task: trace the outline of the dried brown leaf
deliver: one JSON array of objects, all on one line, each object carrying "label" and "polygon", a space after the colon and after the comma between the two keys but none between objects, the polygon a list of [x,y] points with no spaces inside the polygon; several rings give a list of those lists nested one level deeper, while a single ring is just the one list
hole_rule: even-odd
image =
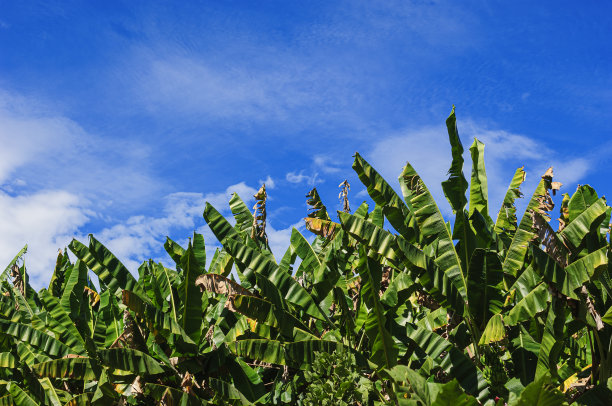
[{"label": "dried brown leaf", "polygon": [[599,331],[603,329],[604,325],[600,315],[596,310],[594,306],[593,302],[586,287],[582,286],[580,293],[585,299],[587,307],[588,312],[590,313],[594,320],[596,325],[596,329]]},{"label": "dried brown leaf", "polygon": [[219,274],[203,274],[198,277],[195,282],[196,286],[200,287],[201,290],[231,296],[237,295],[254,296],[252,293],[237,283]]},{"label": "dried brown leaf", "polygon": [[558,263],[565,268],[568,264],[568,259],[569,253],[568,249],[557,235],[548,222],[541,214],[531,211],[533,221],[532,226],[537,234],[536,238],[538,243],[544,245],[544,250]]}]

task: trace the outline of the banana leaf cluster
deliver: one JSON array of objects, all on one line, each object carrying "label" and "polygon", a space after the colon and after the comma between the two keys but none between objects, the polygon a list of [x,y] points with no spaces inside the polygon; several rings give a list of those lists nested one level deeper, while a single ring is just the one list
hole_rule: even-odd
[{"label": "banana leaf cluster", "polygon": [[253,214],[236,193],[228,203],[234,219],[227,219],[208,202],[202,215],[221,246],[208,261],[203,235],[194,233],[185,247],[168,238],[163,246],[174,264],[171,268],[150,260],[139,266],[137,279],[99,240],[90,235],[87,245],[73,239],[67,250],[60,253],[48,288],[37,292],[30,286],[21,251],[0,276],[0,405],[162,404],[167,405],[275,404],[280,405],[507,405],[612,404],[612,276],[609,239],[611,207],[589,186],[579,186],[573,195],[563,195],[557,231],[551,226],[552,196],[562,185],[553,180],[552,167],[542,175],[521,216],[514,205],[526,176],[522,167],[516,170],[495,219],[490,215],[483,143],[475,139],[469,150],[472,162],[469,183],[463,172],[463,151],[453,111],[446,121],[452,153],[449,177],[441,185],[455,217],[451,222],[445,219],[420,175],[407,162],[394,188],[358,153],[352,166],[375,205],[364,203],[351,214],[346,196],[349,184],[344,181],[344,208],[334,221],[314,188],[307,196],[311,210],[305,220],[308,237],[293,228],[287,253],[277,262],[265,237],[265,187]]}]

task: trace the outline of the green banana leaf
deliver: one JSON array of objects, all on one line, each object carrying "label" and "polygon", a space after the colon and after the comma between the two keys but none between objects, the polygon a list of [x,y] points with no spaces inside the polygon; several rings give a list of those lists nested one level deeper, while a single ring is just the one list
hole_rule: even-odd
[{"label": "green banana leaf", "polygon": [[44,390],[48,404],[52,406],[62,406],[64,402],[61,401],[60,396],[58,392],[49,378],[43,378],[39,380],[39,381]]},{"label": "green banana leaf", "polygon": [[233,215],[236,220],[236,227],[241,231],[250,236],[253,223],[253,216],[246,204],[244,202],[237,193],[233,193],[229,202],[230,209]]},{"label": "green banana leaf", "polygon": [[544,332],[541,343],[535,375],[536,381],[550,373],[554,379],[558,377],[557,363],[563,346],[564,332],[564,328],[566,321],[565,306],[555,297],[553,297],[549,309],[544,328]]},{"label": "green banana leaf", "polygon": [[[400,181],[411,194],[407,196],[410,200],[420,232],[427,244],[437,242],[437,255],[434,261],[438,267],[446,276],[465,304],[468,300],[466,283],[460,260],[454,246],[453,240],[440,211],[423,181],[411,165],[407,163],[400,177]],[[462,313],[463,309],[457,307],[456,312]]]},{"label": "green banana leaf", "polygon": [[[229,239],[222,242],[225,248],[233,257],[236,261],[240,262],[252,270],[253,274],[256,273],[270,280],[278,289],[284,299],[304,309],[305,312],[311,316],[321,320],[327,320],[327,318],[307,291],[293,278],[286,272],[264,255],[261,254],[248,247],[238,240]],[[256,282],[251,275],[251,283]]]},{"label": "green banana leaf", "polygon": [[560,236],[573,247],[579,247],[584,238],[592,231],[595,231],[605,216],[608,208],[605,198],[602,197],[591,205],[574,219],[560,232]]},{"label": "green banana leaf", "polygon": [[[205,272],[205,259],[196,254],[196,248],[190,242],[181,260],[181,266],[184,271],[185,277],[179,289],[179,295],[182,305],[182,312],[180,320],[180,324],[185,332],[195,343],[199,342],[202,330],[202,323],[203,317],[202,310],[203,294],[196,285],[196,280],[198,276]],[[194,233],[194,243],[201,238],[196,238],[197,234]]]},{"label": "green banana leaf", "polygon": [[167,236],[164,245],[166,251],[175,262],[180,267],[181,260],[186,250],[177,243],[168,237]]},{"label": "green banana leaf", "polygon": [[541,283],[528,294],[515,304],[513,308],[504,316],[504,323],[509,326],[515,325],[521,322],[526,321],[532,318],[537,314],[547,309],[551,296],[545,283]]},{"label": "green banana leaf", "polygon": [[470,150],[472,161],[472,172],[470,186],[469,209],[469,215],[471,218],[476,210],[484,217],[487,225],[492,226],[494,221],[489,217],[488,200],[488,183],[485,169],[484,154],[484,144],[475,138]]},{"label": "green banana leaf", "polygon": [[510,406],[560,406],[567,405],[564,395],[550,382],[550,376],[544,375],[527,385],[518,398],[513,399],[507,404]]},{"label": "green banana leaf", "polygon": [[429,357],[435,360],[439,360],[442,354],[446,353],[441,361],[437,361],[444,371],[455,377],[465,392],[476,397],[479,400],[486,399],[489,393],[487,381],[468,356],[455,347],[452,343],[435,333],[422,328],[416,328],[409,324],[407,327],[407,334],[409,339]]},{"label": "green banana leaf", "polygon": [[82,393],[71,398],[64,406],[89,406],[91,403],[91,399],[93,395],[92,393]]},{"label": "green banana leaf", "polygon": [[[85,351],[85,342],[82,335],[79,331],[70,317],[70,316],[61,305],[59,300],[51,295],[47,290],[44,289],[39,292],[39,296],[50,316],[58,322],[58,326],[53,330],[58,334],[61,341],[72,349],[73,349],[75,354],[84,355]],[[86,336],[89,337],[88,332],[85,332]]]},{"label": "green banana leaf", "polygon": [[88,381],[97,380],[97,376],[95,372],[92,368],[90,359],[86,357],[80,357],[76,358],[62,358],[48,361],[32,365],[32,370],[38,375],[42,377],[66,379],[74,379]]},{"label": "green banana leaf", "polygon": [[39,350],[50,357],[64,357],[74,352],[71,348],[60,341],[42,331],[36,329],[28,325],[23,324],[2,319],[0,319],[0,330],[2,334],[12,336],[18,341],[26,343],[30,346]]},{"label": "green banana leaf", "polygon": [[502,341],[506,337],[506,333],[505,328],[503,322],[503,316],[500,314],[494,314],[489,320],[480,338],[479,345],[486,345]]},{"label": "green banana leaf", "polygon": [[204,209],[203,216],[211,230],[216,237],[218,241],[223,242],[227,238],[239,238],[237,232],[232,226],[211,204],[207,202]]},{"label": "green banana leaf", "polygon": [[506,193],[495,223],[494,230],[497,234],[501,236],[506,246],[509,246],[513,236],[517,229],[517,221],[515,202],[516,198],[522,197],[520,187],[525,180],[526,174],[523,167],[521,167],[516,170]]},{"label": "green banana leaf", "polygon": [[358,269],[362,284],[361,291],[361,296],[369,311],[365,324],[365,331],[369,339],[370,351],[370,360],[380,367],[390,368],[396,365],[399,350],[391,334],[386,326],[386,319],[383,307],[380,302],[379,295],[382,272],[380,265],[375,261],[368,257],[364,248],[361,248]]},{"label": "green banana leaf", "polygon": [[100,294],[100,309],[98,312],[93,330],[93,339],[97,346],[105,348],[111,345],[123,332],[123,316],[118,303],[116,296],[107,289]]},{"label": "green banana leaf", "polygon": [[402,200],[395,191],[373,167],[368,162],[363,159],[359,153],[355,153],[354,158],[353,168],[361,181],[366,187],[369,195],[376,204],[381,207],[385,216],[389,221],[392,227],[396,230],[409,241],[415,241],[417,233],[410,224],[412,217],[410,209]]},{"label": "green banana leaf", "polygon": [[474,251],[471,258],[466,280],[468,285],[467,295],[471,311],[478,326],[482,330],[489,319],[492,315],[500,313],[504,302],[501,285],[503,277],[502,265],[496,252],[478,248]]},{"label": "green banana leaf", "polygon": [[41,404],[35,400],[27,391],[23,389],[15,382],[11,382],[7,385],[7,389],[13,401],[16,406],[38,406]]},{"label": "green banana leaf", "polygon": [[70,250],[94,272],[111,292],[117,296],[120,296],[123,289],[131,290],[137,292],[137,281],[122,263],[103,245],[90,234],[90,243],[88,247],[73,239],[69,246]]},{"label": "green banana leaf", "polygon": [[545,219],[548,208],[546,198],[548,195],[548,191],[551,187],[552,177],[552,168],[549,168],[540,181],[529,202],[525,212],[508,248],[503,264],[503,268],[504,274],[514,278],[519,277],[519,271],[525,266],[525,258],[529,248],[529,243],[536,237],[537,232],[534,228],[534,222],[533,213],[541,214]]},{"label": "green banana leaf", "polygon": [[605,269],[607,269],[608,261],[607,255],[608,247],[604,247],[589,254],[573,262],[564,268],[546,253],[534,245],[531,248],[534,257],[537,270],[544,279],[565,295],[575,299],[579,299],[575,291],[588,281],[594,279]]},{"label": "green banana leaf", "polygon": [[110,368],[113,368],[131,372],[138,375],[142,375],[146,376],[151,375],[157,375],[166,372],[166,369],[151,356],[137,350],[126,348],[111,348],[113,349],[100,350],[98,353],[102,364]]},{"label": "green banana leaf", "polygon": [[287,363],[285,355],[285,350],[281,342],[279,341],[264,339],[247,339],[235,341],[234,343],[228,343],[228,347],[234,354],[238,356],[276,365],[286,365]]}]

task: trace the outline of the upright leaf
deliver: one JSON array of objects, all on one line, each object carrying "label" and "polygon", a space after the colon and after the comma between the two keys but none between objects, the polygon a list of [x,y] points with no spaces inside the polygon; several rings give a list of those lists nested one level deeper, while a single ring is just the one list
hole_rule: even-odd
[{"label": "upright leaf", "polygon": [[532,196],[525,212],[509,246],[503,265],[504,274],[508,275],[512,277],[517,277],[519,272],[525,265],[525,259],[529,246],[529,242],[533,240],[537,235],[537,231],[534,227],[534,213],[538,213],[545,219],[549,218],[547,212],[551,210],[553,206],[549,193],[552,186],[552,168],[549,168],[543,176]]},{"label": "upright leaf", "polygon": [[180,325],[187,334],[194,342],[198,343],[200,338],[202,327],[202,294],[196,284],[196,279],[202,272],[203,265],[200,258],[195,255],[194,248],[190,243],[181,260],[181,266],[184,271],[185,276],[179,292],[182,305],[182,313]]},{"label": "upright leaf", "polygon": [[365,326],[365,331],[369,338],[371,355],[369,360],[382,367],[390,368],[397,364],[398,349],[391,334],[386,326],[386,320],[383,307],[380,302],[379,295],[382,272],[379,264],[375,261],[368,257],[364,248],[360,249],[360,258],[358,267],[358,271],[362,280],[361,296],[369,309],[369,313]]},{"label": "upright leaf", "polygon": [[476,209],[484,217],[487,224],[492,225],[492,220],[489,215],[488,200],[488,185],[484,160],[484,144],[475,138],[470,150],[472,161],[472,172],[470,186],[470,190],[469,213],[471,217]]},{"label": "upright leaf", "polygon": [[[455,250],[454,244],[451,235],[442,215],[432,196],[423,181],[411,165],[407,163],[400,177],[400,181],[406,189],[410,191],[409,199],[414,210],[414,215],[419,226],[419,230],[426,243],[430,244],[435,241],[437,242],[437,255],[434,260],[437,266],[441,269],[457,291],[465,303],[467,300],[467,290],[463,272],[461,266],[461,262]],[[456,309],[456,311],[462,312],[464,309]]]},{"label": "upright leaf", "polygon": [[453,105],[452,111],[446,121],[450,144],[451,144],[452,160],[451,166],[448,171],[449,177],[446,181],[442,182],[443,191],[455,213],[462,213],[467,203],[467,200],[465,195],[468,187],[468,183],[463,174],[463,166],[464,162],[463,155],[464,150],[459,136],[456,123],[455,109]]},{"label": "upright leaf", "polygon": [[472,313],[478,326],[482,329],[491,316],[500,312],[503,306],[504,298],[502,294],[501,285],[503,278],[502,266],[496,252],[482,249],[476,249],[471,258],[467,276],[468,287],[467,292],[468,299]]},{"label": "upright leaf", "polygon": [[508,246],[517,228],[517,223],[516,208],[514,203],[516,199],[522,197],[520,187],[525,180],[526,174],[523,167],[519,167],[515,172],[507,191],[500,209],[495,223],[494,230],[498,235],[502,236],[502,241],[503,239]]}]

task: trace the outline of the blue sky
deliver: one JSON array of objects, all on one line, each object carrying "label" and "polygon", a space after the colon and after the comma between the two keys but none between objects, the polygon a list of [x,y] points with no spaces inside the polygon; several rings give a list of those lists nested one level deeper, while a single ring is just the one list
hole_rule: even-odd
[{"label": "blue sky", "polygon": [[337,185],[346,178],[352,185],[350,200],[354,208],[367,197],[351,168],[353,152],[360,151],[393,185],[404,163],[409,160],[421,174],[447,215],[449,210],[439,187],[451,162],[444,121],[455,103],[459,128],[466,152],[474,136],[484,141],[492,212],[494,216],[515,168],[524,164],[528,174],[524,192],[529,195],[540,175],[552,164],[565,192],[574,192],[577,183],[590,183],[603,195],[610,187],[612,85],[611,6],[604,2],[443,1],[261,2],[244,1],[198,2],[109,1],[101,2],[0,0],[0,261],[5,264],[27,242],[31,248],[25,260],[35,287],[44,286],[50,277],[56,252],[71,240],[94,233],[133,270],[146,258],[165,259],[162,244],[166,234],[183,242],[194,229],[204,232],[208,246],[216,245],[201,216],[205,199],[227,212],[228,196],[235,190],[247,201],[264,180],[269,188],[269,236],[276,256],[282,255],[293,225],[299,227],[306,212],[304,194],[315,185],[331,210],[339,208]]}]

